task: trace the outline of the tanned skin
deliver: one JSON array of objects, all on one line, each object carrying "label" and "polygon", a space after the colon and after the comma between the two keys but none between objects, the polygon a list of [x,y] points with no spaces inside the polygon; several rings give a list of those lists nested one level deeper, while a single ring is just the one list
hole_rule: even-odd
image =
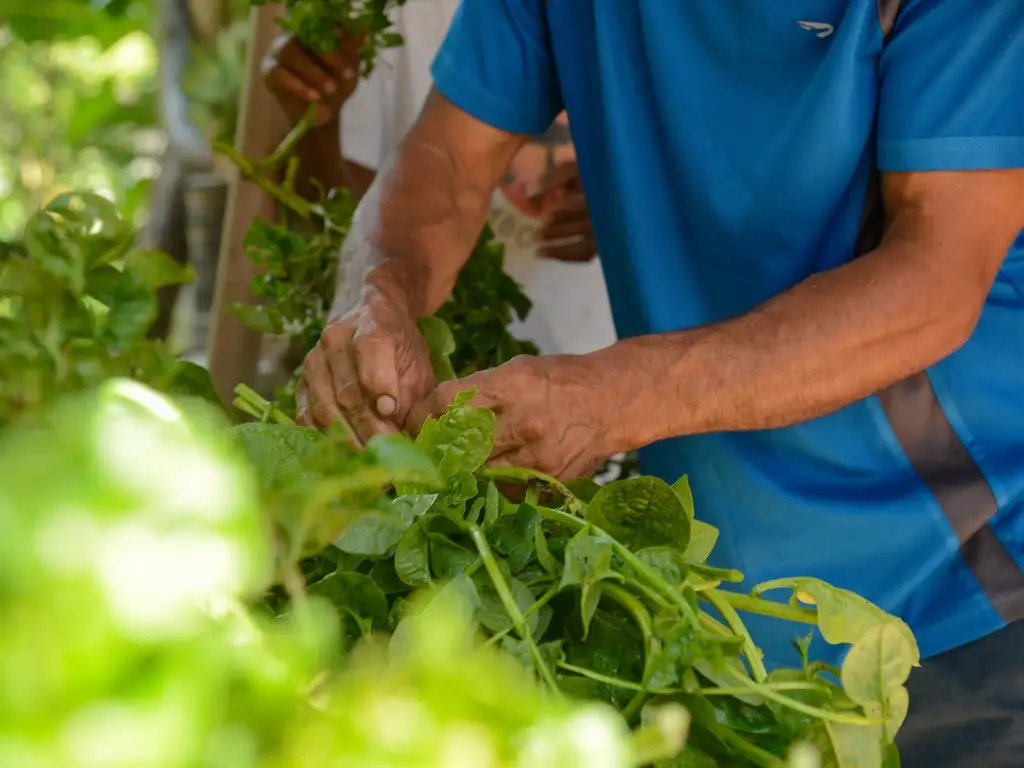
[{"label": "tanned skin", "polygon": [[884,174],[883,195],[888,224],[879,248],[834,270],[816,274],[744,316],[695,329],[630,339],[588,355],[521,357],[494,369],[435,386],[426,350],[415,326],[417,317],[437,310],[450,291],[484,221],[490,190],[526,137],[501,132],[476,120],[434,93],[392,164],[377,178],[361,204],[343,256],[344,273],[332,321],[306,363],[301,418],[320,427],[343,418],[362,440],[385,431],[416,431],[428,415],[442,412],[458,392],[476,387],[476,402],[494,408],[500,420],[492,463],[532,467],[559,476],[580,475],[610,455],[667,438],[698,433],[783,427],[828,414],[924,369],[959,349],[973,333],[987,296],[1011,244],[1024,227],[1024,170]]}]

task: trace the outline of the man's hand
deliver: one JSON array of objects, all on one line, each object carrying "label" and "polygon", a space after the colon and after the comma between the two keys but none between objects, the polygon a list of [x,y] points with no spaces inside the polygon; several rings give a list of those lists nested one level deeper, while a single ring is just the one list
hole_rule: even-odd
[{"label": "man's hand", "polygon": [[379,296],[363,299],[352,311],[328,323],[317,346],[307,355],[297,398],[299,424],[324,428],[340,420],[352,430],[354,438],[361,444],[376,434],[399,431],[412,405],[425,397],[436,383],[425,342],[410,314],[394,302]]},{"label": "man's hand", "polygon": [[538,253],[542,257],[565,261],[583,262],[592,260],[598,253],[586,202],[580,180],[577,162],[573,160],[561,163],[545,176],[543,194],[545,200],[551,200],[551,211],[540,234],[541,244]]},{"label": "man's hand", "polygon": [[615,373],[604,358],[608,350],[591,355],[530,357],[522,355],[497,368],[477,373],[465,378],[442,383],[412,409],[406,422],[406,431],[417,432],[428,416],[442,414],[458,393],[476,388],[473,405],[490,407],[498,415],[498,428],[491,464],[528,467],[562,478],[588,476],[604,459],[620,451],[617,442],[619,409]]},{"label": "man's hand", "polygon": [[290,120],[295,124],[303,118],[312,102],[320,102],[316,125],[321,127],[337,123],[342,105],[352,95],[358,83],[359,56],[358,51],[360,41],[356,39],[344,40],[340,48],[321,57],[304,46],[293,35],[282,35],[275,40],[262,63],[262,70],[267,87],[279,102]]},{"label": "man's hand", "polygon": [[493,191],[503,170],[528,137],[497,130],[475,119],[435,92],[428,97],[424,111],[395,154],[386,163],[357,208],[339,262],[336,308],[317,345],[305,360],[303,380],[297,403],[301,422],[324,427],[339,419],[347,422],[359,441],[403,427],[411,407],[425,398],[436,384],[427,348],[415,320],[435,312],[446,300],[483,227]]}]

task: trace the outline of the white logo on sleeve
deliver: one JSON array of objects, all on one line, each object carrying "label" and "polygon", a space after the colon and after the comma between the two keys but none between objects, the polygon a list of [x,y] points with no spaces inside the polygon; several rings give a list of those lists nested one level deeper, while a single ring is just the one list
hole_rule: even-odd
[{"label": "white logo on sleeve", "polygon": [[834,32],[834,25],[825,22],[805,21],[796,21],[797,25],[806,30],[815,32],[817,37],[823,39],[831,36]]}]

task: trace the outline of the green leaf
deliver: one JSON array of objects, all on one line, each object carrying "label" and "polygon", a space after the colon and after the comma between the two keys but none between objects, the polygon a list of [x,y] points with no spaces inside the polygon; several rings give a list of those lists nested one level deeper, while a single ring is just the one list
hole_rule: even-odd
[{"label": "green leaf", "polygon": [[396,572],[393,559],[381,559],[374,563],[369,573],[370,578],[380,587],[382,592],[387,596],[407,593],[410,587],[399,579]]},{"label": "green leaf", "polygon": [[917,664],[916,648],[907,643],[907,639],[896,624],[890,622],[873,627],[850,649],[842,665],[841,680],[846,694],[861,706],[869,717],[885,719],[885,734],[889,742],[893,742],[907,715],[909,704],[909,697],[905,685],[913,667]]},{"label": "green leaf", "polygon": [[195,271],[188,265],[177,262],[166,253],[159,251],[133,251],[125,257],[125,271],[131,273],[152,290],[171,285],[178,285],[190,283],[195,279]]},{"label": "green leaf", "polygon": [[670,585],[677,587],[683,583],[687,578],[689,570],[681,552],[677,549],[667,546],[649,547],[635,552],[636,557],[652,569]]},{"label": "green leaf", "polygon": [[368,442],[366,448],[376,462],[389,470],[397,483],[413,483],[434,490],[440,489],[444,483],[437,468],[428,456],[408,438],[404,435],[393,434],[373,436]]},{"label": "green leaf", "polygon": [[405,583],[413,587],[429,586],[432,582],[429,559],[429,542],[425,533],[422,518],[406,531],[398,543],[394,558],[396,574]]},{"label": "green leaf", "polygon": [[418,326],[427,344],[433,370],[438,381],[445,381],[456,378],[455,372],[450,359],[456,348],[455,339],[450,328],[442,319],[430,316],[420,318]]},{"label": "green leaf", "polygon": [[602,580],[617,577],[612,568],[612,540],[604,536],[598,536],[585,529],[575,535],[566,548],[564,568],[560,584],[560,589],[578,586],[580,591],[581,616],[585,640],[589,631],[591,621],[600,600],[600,584]]},{"label": "green leaf", "polygon": [[455,541],[464,533],[463,524],[441,514],[432,514],[422,519],[422,527],[429,544],[429,559],[431,572],[436,579],[446,581],[462,573],[475,563],[479,556],[477,551]]},{"label": "green leaf", "polygon": [[589,478],[576,478],[565,481],[565,486],[578,498],[583,501],[590,503],[599,491],[601,487],[598,483]]},{"label": "green leaf", "polygon": [[883,730],[881,726],[861,726],[841,723],[827,722],[825,726],[832,752],[833,762],[824,763],[832,768],[879,768],[883,763]]},{"label": "green leaf", "polygon": [[102,322],[104,336],[112,345],[126,345],[143,339],[157,315],[157,303],[155,294],[141,279],[130,273],[126,273],[109,266],[102,266],[92,270],[88,276],[86,288],[87,293],[108,308]]},{"label": "green leaf", "polygon": [[634,550],[655,546],[670,545],[684,552],[689,542],[690,530],[690,521],[675,491],[666,482],[654,477],[640,477],[616,481],[602,488],[587,507],[587,519],[626,546]]},{"label": "green leaf", "polygon": [[532,506],[525,504],[519,506],[514,515],[502,515],[486,535],[494,551],[506,557],[513,573],[519,573],[532,559],[534,552],[534,528],[539,522],[539,514]]},{"label": "green leaf", "polygon": [[[619,679],[639,681],[643,675],[645,654],[643,640],[633,620],[623,615],[599,608],[592,619],[588,636],[580,642],[566,647],[567,661],[573,665],[587,668],[600,674]],[[622,706],[632,698],[633,692],[599,683],[596,693],[602,698]]]},{"label": "green leaf", "polygon": [[476,476],[472,472],[460,470],[448,479],[447,488],[439,495],[437,506],[441,508],[456,508],[477,496],[478,488]]},{"label": "green leaf", "polygon": [[436,595],[443,600],[454,599],[464,608],[468,615],[476,616],[480,609],[481,599],[478,589],[472,578],[463,573],[459,573],[442,587]]},{"label": "green leaf", "polygon": [[562,568],[558,562],[552,555],[549,549],[543,525],[537,524],[534,528],[534,541],[536,557],[539,565],[550,576],[557,576]]},{"label": "green leaf", "polygon": [[195,397],[216,405],[223,405],[207,369],[190,361],[179,361],[175,367],[173,375],[165,388],[166,392],[171,395]]},{"label": "green leaf", "polygon": [[501,498],[497,486],[492,482],[488,482],[486,491],[483,520],[480,527],[486,532],[491,528],[498,519],[501,512]]},{"label": "green leaf", "polygon": [[105,198],[92,193],[72,192],[57,197],[43,209],[29,219],[24,235],[26,252],[31,259],[58,278],[74,293],[82,292],[86,273],[99,266],[110,264],[120,258],[130,246],[134,235],[133,229],[121,216],[115,205]]},{"label": "green leaf", "polygon": [[[528,642],[507,635],[501,639],[501,649],[520,662],[526,669],[531,670],[534,674],[538,674],[537,663],[532,653]],[[556,669],[559,663],[564,660],[565,654],[562,640],[555,640],[537,645],[541,656],[549,669]]]},{"label": "green leaf", "polygon": [[719,537],[719,530],[715,527],[700,520],[694,519],[691,522],[690,538],[685,551],[684,558],[688,563],[705,563],[712,552]]},{"label": "green leaf", "polygon": [[491,454],[496,426],[496,418],[492,410],[468,405],[475,392],[464,392],[456,396],[455,401],[439,419],[427,419],[415,443],[432,458],[444,478],[451,478],[459,472],[474,472],[484,464]]},{"label": "green leaf", "polygon": [[359,517],[351,523],[334,543],[336,547],[345,553],[373,558],[381,558],[390,555],[398,545],[404,535],[415,522],[427,512],[436,499],[436,495],[406,495],[389,501],[385,510],[375,510]]},{"label": "green leaf", "polygon": [[248,423],[233,428],[232,433],[257,471],[262,487],[267,490],[282,488],[296,482],[314,479],[319,474],[309,468],[309,459],[319,451],[327,439],[317,431],[294,425],[283,425],[264,423]]},{"label": "green leaf", "polygon": [[910,654],[914,667],[919,664],[920,658],[915,639],[909,627],[901,620],[889,614],[855,593],[832,586],[820,580],[808,577],[797,577],[770,581],[756,586],[752,591],[756,597],[777,589],[791,589],[795,596],[806,602],[808,598],[817,606],[818,622],[823,638],[832,645],[856,644],[874,628],[892,623],[906,647],[912,649]]},{"label": "green leaf", "polygon": [[695,519],[694,501],[691,489],[689,483],[688,476],[684,475],[671,486],[679,499],[687,516],[691,522]]},{"label": "green leaf", "polygon": [[384,629],[387,623],[388,609],[387,599],[381,589],[370,577],[363,574],[351,572],[337,572],[326,577],[322,580],[311,585],[308,590],[310,595],[322,597],[328,600],[340,611],[345,612],[352,616],[362,627],[368,625],[375,629]]},{"label": "green leaf", "polygon": [[[480,603],[475,618],[480,624],[492,633],[511,631],[513,624],[498,594],[488,582],[485,574],[478,574],[477,578]],[[534,594],[520,581],[512,577],[507,582],[515,603],[521,613],[525,613],[535,602]],[[526,617],[527,627],[536,639],[540,613],[535,612]]]}]

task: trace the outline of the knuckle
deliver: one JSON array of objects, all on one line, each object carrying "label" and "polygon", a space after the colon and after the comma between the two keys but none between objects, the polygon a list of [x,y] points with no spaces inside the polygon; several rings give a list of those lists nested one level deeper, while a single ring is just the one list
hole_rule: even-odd
[{"label": "knuckle", "polygon": [[547,423],[542,417],[531,414],[524,419],[520,427],[520,433],[521,437],[528,441],[533,442],[541,440],[545,435],[547,428]]},{"label": "knuckle", "polygon": [[342,321],[326,326],[321,333],[318,347],[322,346],[327,352],[335,352],[345,349],[353,341],[353,335],[350,327],[346,322]]},{"label": "knuckle", "polygon": [[300,384],[304,389],[306,385],[305,377],[309,375],[319,367],[323,359],[324,351],[319,343],[308,352],[303,360],[302,367],[304,374],[303,378]]},{"label": "knuckle", "polygon": [[362,395],[361,390],[357,381],[350,378],[346,378],[341,380],[336,381],[334,385],[334,392],[337,400],[346,410],[355,410],[362,402]]},{"label": "knuckle", "polygon": [[536,359],[532,356],[523,354],[519,354],[509,360],[506,364],[507,368],[512,374],[519,375],[526,375],[532,372]]}]

